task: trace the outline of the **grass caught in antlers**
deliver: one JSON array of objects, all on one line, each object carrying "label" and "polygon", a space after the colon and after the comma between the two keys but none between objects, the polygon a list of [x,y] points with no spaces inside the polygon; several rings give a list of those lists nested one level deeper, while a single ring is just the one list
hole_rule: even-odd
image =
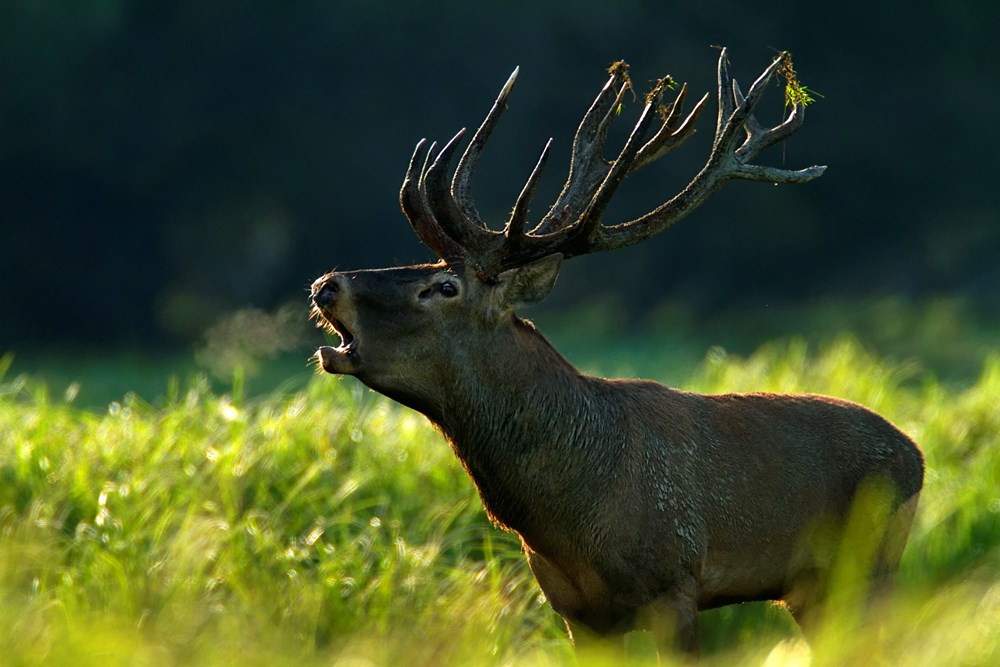
[{"label": "grass caught in antlers", "polygon": [[785,80],[785,109],[801,104],[804,108],[815,102],[817,97],[822,99],[823,95],[810,89],[799,82],[798,77],[793,65],[791,53],[787,51],[781,51],[778,56],[781,62],[778,72]]}]

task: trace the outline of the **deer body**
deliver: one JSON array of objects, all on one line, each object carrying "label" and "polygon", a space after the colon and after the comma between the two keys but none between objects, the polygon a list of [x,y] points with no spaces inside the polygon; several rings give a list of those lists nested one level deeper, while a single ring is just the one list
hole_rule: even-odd
[{"label": "deer body", "polygon": [[[911,440],[878,415],[858,405],[824,396],[766,394],[700,395],[641,380],[609,380],[580,374],[531,324],[511,315],[477,341],[467,330],[456,344],[444,332],[428,339],[436,344],[405,351],[410,363],[395,357],[391,376],[364,369],[369,353],[381,359],[391,354],[363,341],[346,356],[326,347],[320,354],[325,369],[342,373],[344,362],[358,366],[350,371],[370,387],[424,413],[443,432],[475,484],[492,520],[520,534],[532,569],[551,604],[575,628],[601,635],[643,627],[643,612],[662,604],[694,628],[696,611],[743,601],[785,599],[800,619],[821,600],[811,588],[818,569],[828,566],[834,554],[803,551],[803,539],[819,524],[844,520],[860,483],[873,475],[881,475],[896,486],[897,505],[919,493],[923,460]],[[439,267],[333,274],[321,280],[339,283],[337,302],[327,307],[355,340],[368,341],[366,322],[382,319],[368,308],[400,272],[426,274],[428,284],[442,277]],[[893,570],[900,553],[888,540],[878,576]],[[905,533],[913,507],[906,507],[899,518]],[[338,312],[336,303],[354,304],[349,312]],[[417,280],[410,291],[427,289]],[[696,637],[681,638],[690,648]]]},{"label": "deer body", "polygon": [[[373,389],[425,414],[443,433],[474,482],[491,519],[520,535],[531,569],[554,609],[564,617],[573,634],[609,635],[645,627],[677,639],[686,650],[697,650],[697,611],[745,600],[784,600],[798,621],[808,620],[824,597],[824,575],[836,553],[836,541],[819,539],[842,526],[862,485],[875,478],[893,490],[884,500],[893,516],[879,541],[872,577],[878,581],[892,574],[901,555],[923,478],[923,459],[914,443],[880,416],[856,404],[822,396],[761,394],[705,396],[641,380],[609,380],[580,374],[531,324],[517,317],[515,308],[542,300],[553,287],[565,252],[570,256],[639,241],[683,215],[729,177],[754,178],[760,173],[789,182],[814,178],[823,168],[791,172],[757,167],[743,162],[802,122],[800,108],[780,127],[764,131],[748,112],[767,79],[763,74],[745,98],[728,76],[724,51],[720,59],[720,89],[732,88],[732,100],[720,98],[720,121],[711,159],[689,188],[649,216],[610,228],[595,222],[613,184],[637,164],[653,160],[688,133],[704,99],[676,131],[661,132],[639,149],[645,113],[618,160],[609,165],[591,155],[625,89],[614,92],[615,74],[584,119],[574,145],[574,169],[552,213],[530,233],[523,232],[526,203],[546,155],[532,174],[503,234],[463,222],[478,215],[466,195],[471,168],[511,87],[509,82],[461,161],[449,191],[441,181],[456,140],[423,164],[422,143],[417,149],[401,193],[403,207],[419,236],[444,259],[439,264],[327,274],[313,283],[314,314],[343,341],[339,347],[322,346],[317,357],[326,372],[353,375]],[[738,119],[748,136],[738,149],[731,124],[721,118]],[[676,117],[684,90],[669,115]]]}]

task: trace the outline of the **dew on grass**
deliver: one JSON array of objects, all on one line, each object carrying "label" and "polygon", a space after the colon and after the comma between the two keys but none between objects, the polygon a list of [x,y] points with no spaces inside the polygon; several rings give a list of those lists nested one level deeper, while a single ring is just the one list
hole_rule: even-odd
[{"label": "dew on grass", "polygon": [[236,420],[239,416],[239,410],[229,402],[224,402],[219,406],[220,413],[223,419],[230,422]]},{"label": "dew on grass", "polygon": [[309,533],[304,540],[305,544],[309,546],[313,546],[319,539],[323,535],[324,531],[322,527],[316,526]]}]

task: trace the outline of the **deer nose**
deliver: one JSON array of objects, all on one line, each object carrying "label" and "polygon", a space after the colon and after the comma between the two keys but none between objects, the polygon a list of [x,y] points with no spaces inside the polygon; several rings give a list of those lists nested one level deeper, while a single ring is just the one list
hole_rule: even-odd
[{"label": "deer nose", "polygon": [[313,298],[314,303],[320,308],[327,307],[333,304],[337,297],[340,287],[336,279],[331,278],[320,285],[318,289],[314,291]]}]

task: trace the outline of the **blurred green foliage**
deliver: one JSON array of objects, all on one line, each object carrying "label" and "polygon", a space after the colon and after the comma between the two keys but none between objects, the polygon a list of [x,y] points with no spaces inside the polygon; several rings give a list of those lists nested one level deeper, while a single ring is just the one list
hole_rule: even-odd
[{"label": "blurred green foliage", "polygon": [[[511,68],[520,64],[522,73],[509,110],[480,166],[476,184],[478,207],[495,224],[504,219],[544,140],[556,138],[549,172],[540,187],[536,219],[561,186],[573,130],[614,60],[625,59],[640,90],[668,73],[697,92],[714,89],[714,43],[729,46],[735,75],[746,84],[783,48],[795,53],[796,70],[826,98],[810,108],[805,128],[764,160],[793,167],[829,163],[830,171],[814,184],[776,189],[756,184],[730,184],[690,220],[643,246],[570,263],[551,301],[562,307],[607,294],[634,315],[669,297],[702,317],[727,309],[751,310],[815,299],[952,296],[998,311],[1000,234],[991,170],[1000,135],[984,130],[982,110],[996,107],[1000,88],[981,85],[998,53],[992,31],[1000,4],[919,0],[902,11],[890,3],[773,1],[765,7],[727,0],[682,4],[645,1],[557,3],[369,2],[205,2],[190,0],[71,2],[12,0],[0,4],[0,210],[4,256],[0,266],[0,350],[137,347],[196,341],[223,315],[246,306],[271,310],[289,300],[298,303],[312,278],[333,267],[358,268],[428,260],[400,213],[396,195],[411,147],[423,136],[440,139],[479,122]],[[626,182],[607,216],[612,223],[648,211],[671,195],[701,167],[710,141],[711,110],[688,146]],[[780,119],[783,97],[777,84],[759,113],[766,123]],[[629,101],[607,151],[614,154],[636,107]]]},{"label": "blurred green foliage", "polygon": [[[643,313],[630,313],[620,301],[606,295],[574,308],[538,307],[527,313],[568,359],[588,373],[605,376],[647,377],[675,385],[695,371],[706,353],[747,356],[765,344],[796,342],[819,348],[847,337],[905,371],[904,382],[916,383],[928,372],[950,387],[966,385],[978,376],[984,359],[996,352],[1000,320],[967,300],[942,297],[918,301],[895,297],[855,301],[839,299],[745,310],[725,310],[713,315],[703,314],[680,301],[666,300]],[[9,376],[29,376],[58,395],[71,395],[78,408],[101,409],[130,391],[152,402],[163,400],[169,377],[189,378],[203,375],[214,392],[229,391],[238,375],[243,398],[257,398],[273,393],[303,390],[317,370],[312,357],[318,344],[337,342],[315,328],[291,306],[270,313],[257,309],[241,310],[219,320],[190,351],[165,352],[156,348],[83,354],[68,350],[11,354]]]},{"label": "blurred green foliage", "polygon": [[[471,484],[445,444],[422,417],[364,389],[352,380],[321,376],[301,388],[248,399],[241,385],[214,392],[205,380],[170,381],[161,399],[152,404],[131,393],[96,412],[78,408],[74,392],[56,392],[26,375],[10,375],[8,356],[0,369],[0,646],[7,664],[145,665],[202,664],[318,665],[343,660],[363,664],[570,664],[571,652],[558,616],[546,605],[521,557],[517,538],[490,527]],[[766,346],[744,358],[714,349],[680,386],[701,391],[765,390],[823,392],[862,402],[889,417],[923,446],[929,472],[893,604],[877,624],[862,625],[848,612],[831,618],[812,664],[876,663],[993,665],[1000,657],[996,620],[1000,614],[1000,412],[1000,357],[988,357],[976,378],[959,387],[942,385],[934,376],[875,357],[848,337],[815,349],[800,341]],[[748,603],[703,614],[706,664],[805,664],[810,654],[786,613],[774,606]],[[630,655],[654,664],[648,637],[637,633],[627,642]],[[619,362],[632,373],[647,371],[647,360],[637,350]]]}]

